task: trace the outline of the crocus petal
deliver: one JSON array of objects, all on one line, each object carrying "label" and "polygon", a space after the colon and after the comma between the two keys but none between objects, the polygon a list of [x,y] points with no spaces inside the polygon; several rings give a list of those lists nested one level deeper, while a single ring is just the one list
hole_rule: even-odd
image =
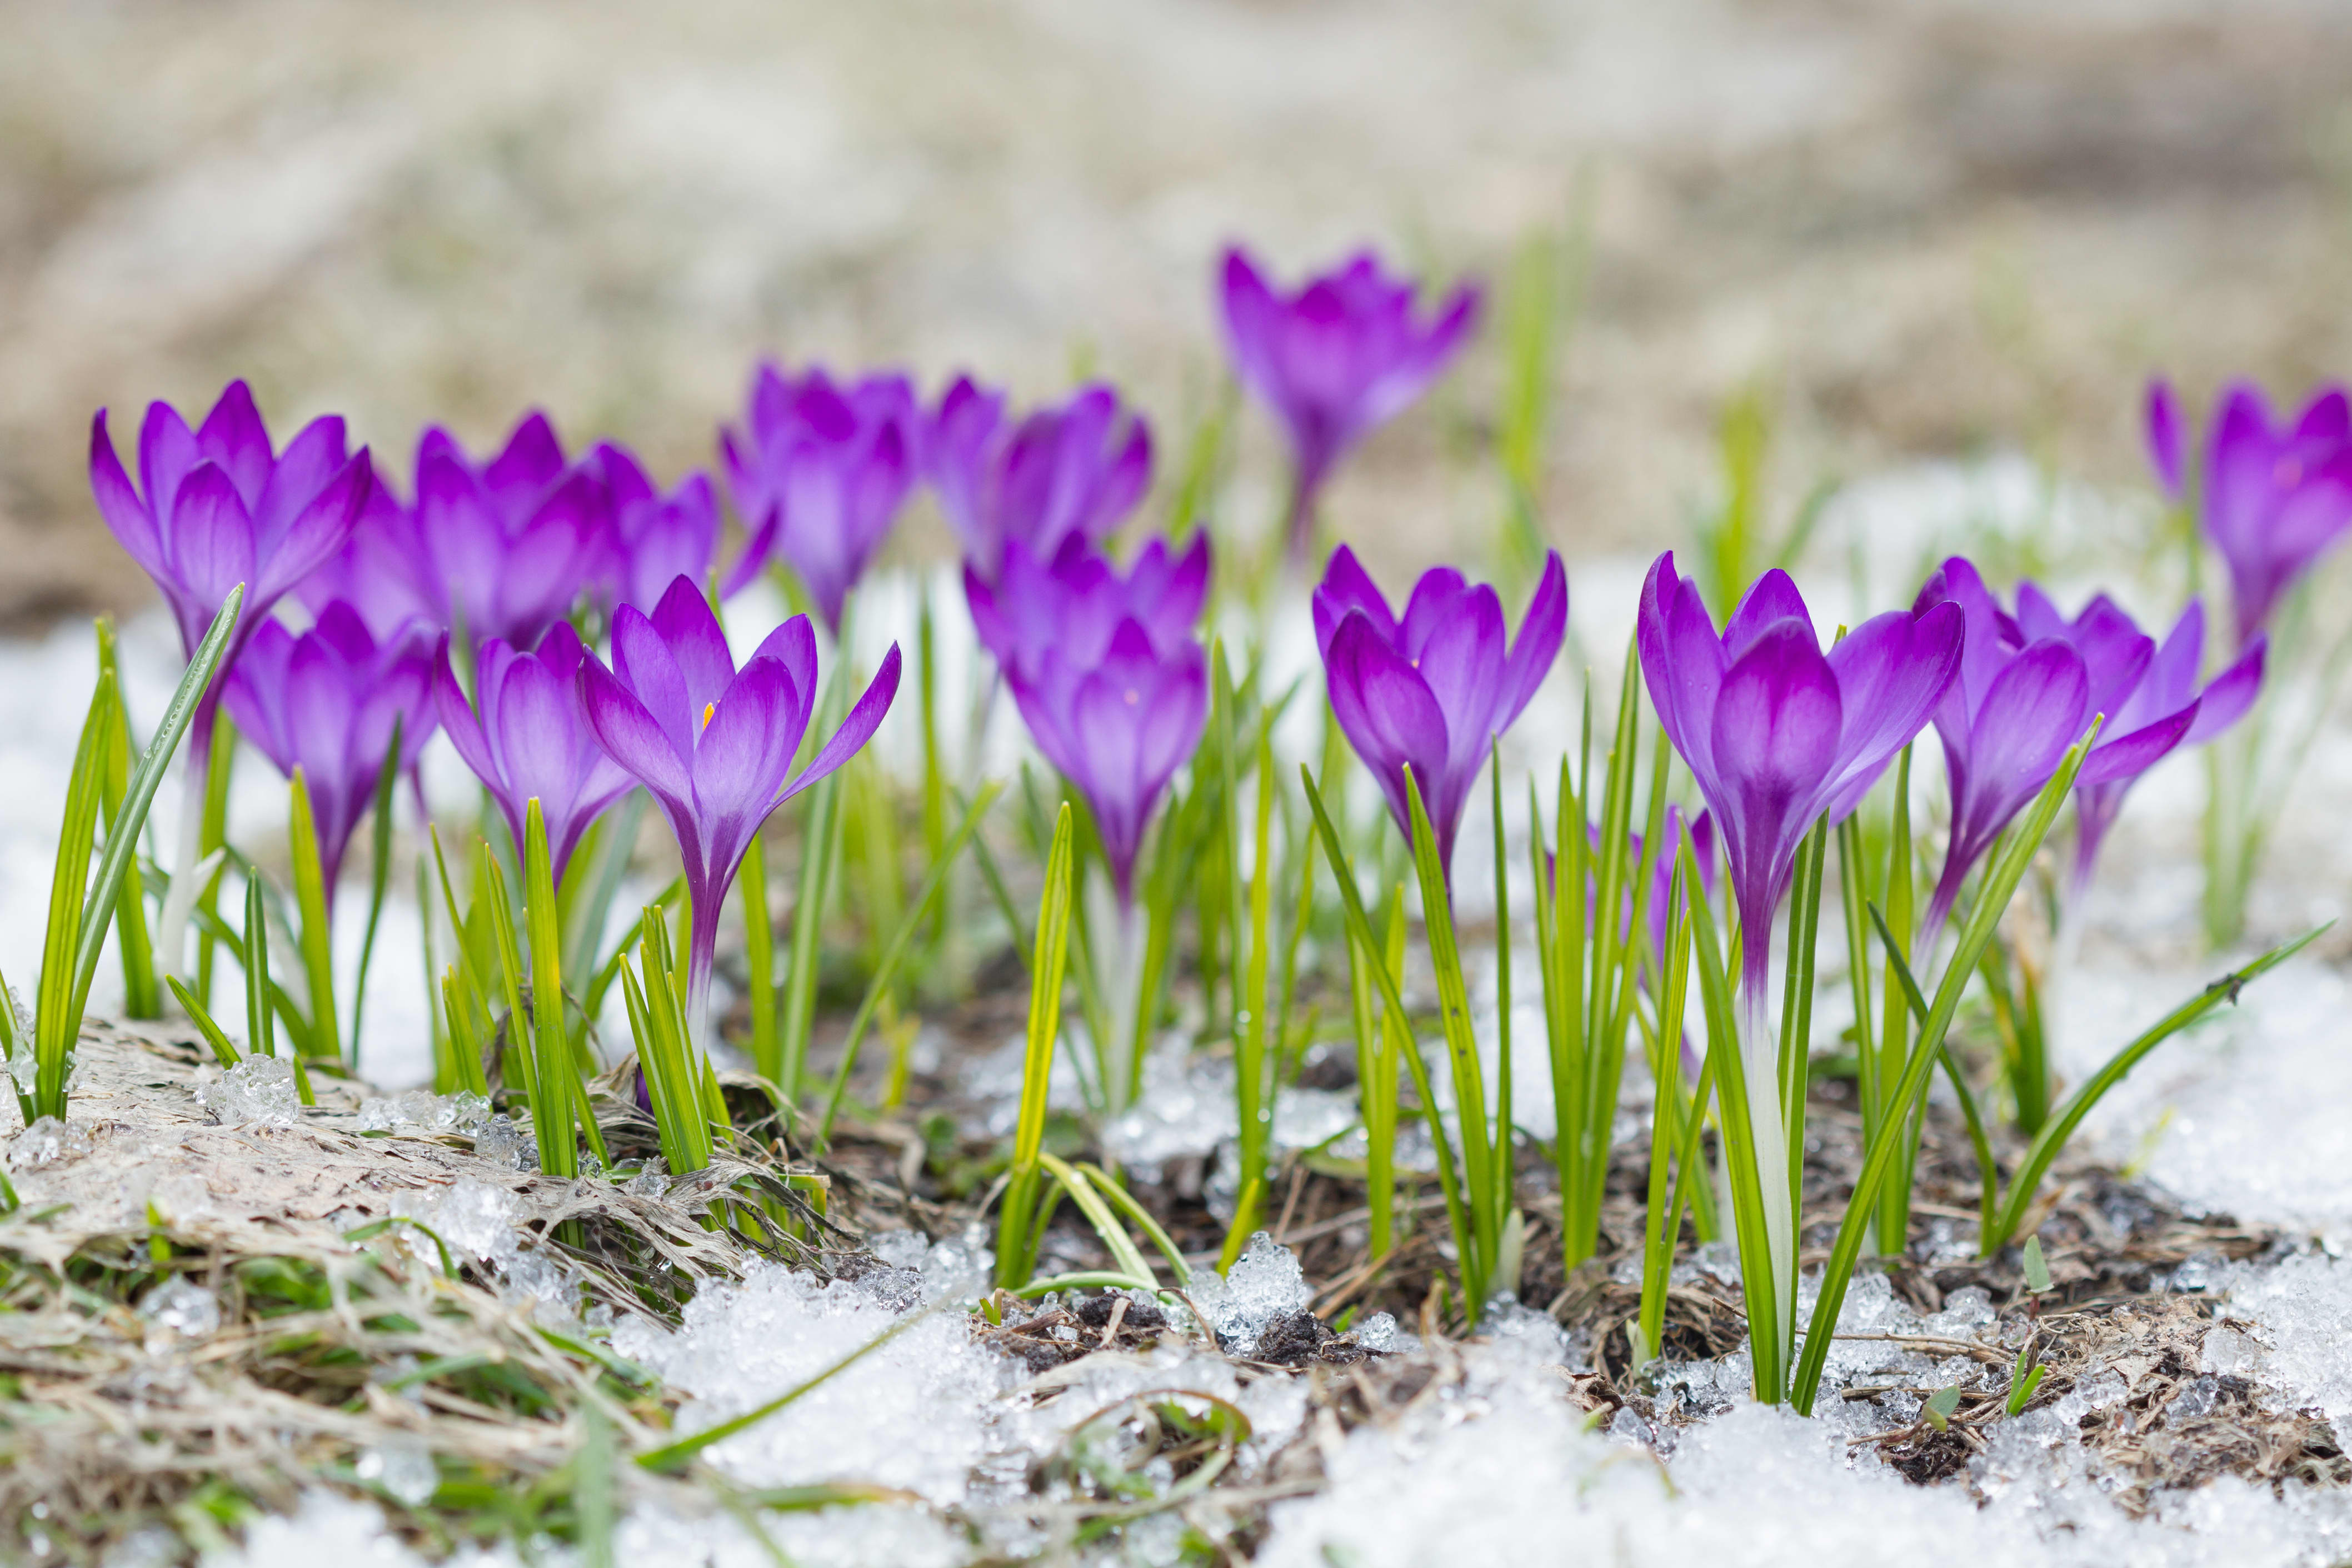
[{"label": "crocus petal", "polygon": [[170,571],[163,544],[147,505],[133,489],[108,433],[106,410],[100,409],[93,418],[89,463],[91,487],[101,516],[113,534],[138,564],[152,576],[160,579]]},{"label": "crocus petal", "polygon": [[1351,611],[1365,614],[1382,641],[1394,642],[1398,625],[1383,595],[1348,545],[1342,543],[1333,552],[1312,601],[1313,622],[1319,653],[1328,658],[1332,637],[1340,624]]},{"label": "crocus petal", "polygon": [[608,755],[651,790],[674,816],[681,812],[691,816],[691,780],[686,757],[644,702],[595,660],[583,664],[579,676],[587,719],[597,741]]},{"label": "crocus petal", "polygon": [[2076,776],[2077,786],[2086,788],[2114,782],[2134,780],[2177,747],[2189,733],[2198,711],[2193,704],[2128,733],[2097,744],[2086,756]]},{"label": "crocus petal", "polygon": [[901,660],[898,644],[892,643],[876,677],[813,762],[785,787],[780,799],[788,799],[842,766],[866,743],[889,709],[899,683]]},{"label": "crocus petal", "polygon": [[2147,388],[2144,416],[2149,456],[2161,487],[2167,495],[2178,501],[2183,491],[2182,445],[2179,414],[2173,391],[2168,380],[2152,379]]},{"label": "crocus petal", "polygon": [[2183,740],[2183,744],[2195,745],[2209,742],[2231,726],[2249,710],[2260,692],[2264,672],[2267,646],[2266,637],[2259,633],[2242,657],[2207,686],[2197,702],[2195,719]]},{"label": "crocus petal", "polygon": [[1495,725],[1497,730],[1509,726],[1531,700],[1554,663],[1564,639],[1569,612],[1569,597],[1563,564],[1556,552],[1548,552],[1545,568],[1509,652]]}]

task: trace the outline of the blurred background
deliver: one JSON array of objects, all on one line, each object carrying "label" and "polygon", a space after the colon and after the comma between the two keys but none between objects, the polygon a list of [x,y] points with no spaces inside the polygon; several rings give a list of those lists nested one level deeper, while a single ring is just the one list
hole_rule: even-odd
[{"label": "blurred background", "polygon": [[[62,611],[144,603],[145,584],[98,524],[84,479],[89,414],[163,396],[201,409],[231,375],[249,376],[276,430],[341,409],[404,490],[418,426],[437,417],[478,447],[541,404],[571,441],[614,435],[670,473],[705,463],[757,357],[910,364],[930,391],[965,366],[1042,397],[1085,373],[1114,377],[1155,416],[1165,458],[1222,394],[1209,283],[1220,244],[1246,237],[1289,278],[1368,241],[1433,278],[1545,265],[1579,303],[1554,361],[1542,487],[1544,526],[1570,553],[1673,541],[1718,485],[1717,428],[1743,395],[1777,414],[1769,487],[1794,498],[1825,477],[2009,448],[2099,482],[2139,485],[2140,380],[2165,367],[2201,403],[2225,374],[2254,374],[2284,395],[2349,363],[2344,287],[2352,219],[2352,7],[2266,0],[2231,4],[1609,0],[1055,0],[625,5],[34,4],[0,8],[0,625],[32,630]],[[1493,330],[1457,377],[1346,467],[1326,516],[1393,572],[1492,537],[1501,500],[1481,451],[1504,375]],[[1275,512],[1271,436],[1250,412],[1231,509]],[[917,555],[944,542],[927,517],[895,548]]]}]

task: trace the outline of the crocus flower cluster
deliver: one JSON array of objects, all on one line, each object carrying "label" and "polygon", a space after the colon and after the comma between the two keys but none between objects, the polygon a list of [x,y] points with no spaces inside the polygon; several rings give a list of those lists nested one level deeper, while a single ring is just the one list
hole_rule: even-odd
[{"label": "crocus flower cluster", "polygon": [[1769,571],[1750,588],[1718,635],[1694,581],[1679,577],[1670,552],[1656,561],[1643,586],[1636,642],[1645,683],[1667,735],[1696,780],[1720,834],[1743,932],[1743,992],[1751,1018],[1760,1019],[1766,1003],[1771,921],[1792,878],[1796,853],[1805,834],[1825,814],[1833,824],[1851,813],[1896,754],[1929,721],[1958,673],[1964,628],[1961,608],[1945,602],[1873,617],[1824,654],[1801,595],[1784,572]]},{"label": "crocus flower cluster", "polygon": [[1500,599],[1491,586],[1473,587],[1453,568],[1438,567],[1422,575],[1399,618],[1349,548],[1334,552],[1313,598],[1313,620],[1333,712],[1354,750],[1378,781],[1401,833],[1412,837],[1404,771],[1412,769],[1442,858],[1448,868],[1464,807],[1492,744],[1527,707],[1555,659],[1565,636],[1569,602],[1564,570],[1556,552],[1550,553],[1516,638],[1508,638]]},{"label": "crocus flower cluster", "polygon": [[1103,383],[1084,386],[1062,405],[1040,409],[1009,424],[1004,393],[981,386],[966,376],[950,386],[924,426],[923,463],[941,512],[959,541],[967,566],[992,583],[1002,570],[1008,543],[1018,542],[1036,562],[1053,562],[1070,539],[1098,546],[1118,529],[1150,488],[1154,458],[1150,428],[1141,416],[1123,410],[1116,390]]},{"label": "crocus flower cluster", "polygon": [[691,907],[686,1013],[699,1045],[707,1042],[708,996],[721,905],[753,837],[774,808],[845,763],[873,734],[896,695],[901,658],[894,642],[875,679],[814,759],[796,774],[791,768],[821,697],[814,636],[807,616],[794,616],[771,633],[739,671],[709,604],[693,582],[680,576],[648,616],[626,605],[614,614],[612,668],[588,658],[578,668],[588,727],[607,756],[651,793],[669,821],[680,849]]},{"label": "crocus flower cluster", "polygon": [[370,806],[397,725],[400,732],[400,771],[413,769],[436,726],[429,690],[435,632],[422,621],[413,621],[380,641],[349,605],[330,605],[311,629],[297,636],[276,619],[260,624],[226,684],[226,700],[241,732],[289,779],[299,767],[310,801],[324,883],[331,895],[350,838]]},{"label": "crocus flower cluster", "polygon": [[770,363],[756,373],[742,428],[721,431],[721,452],[731,489],[751,536],[728,579],[729,594],[754,577],[775,555],[787,562],[813,596],[830,627],[838,632],[845,599],[887,536],[917,475],[920,417],[912,385],[903,374],[878,374],[842,386],[818,367],[793,380]]},{"label": "crocus flower cluster", "polygon": [[674,579],[683,574],[698,584],[706,581],[717,554],[721,529],[717,491],[707,474],[690,472],[668,495],[663,495],[630,452],[612,443],[602,443],[587,460],[590,470],[604,484],[611,510],[601,575],[609,604],[650,611]]},{"label": "crocus flower cluster", "polygon": [[[2245,651],[2266,627],[2288,588],[2352,527],[2352,402],[2342,385],[2325,386],[2292,420],[2275,420],[2261,390],[2241,382],[2226,389],[2208,434],[2197,500],[2204,531],[2221,554],[2230,575],[2239,648]],[[2183,423],[2169,384],[2158,381],[2148,390],[2146,418],[2152,461],[2168,493],[2181,500],[2189,479],[2184,451]]]},{"label": "crocus flower cluster", "polygon": [[1290,440],[1295,479],[1286,525],[1294,561],[1306,559],[1318,495],[1337,462],[1356,442],[1420,397],[1444,370],[1476,322],[1481,293],[1473,286],[1459,287],[1426,321],[1414,318],[1414,283],[1390,276],[1370,251],[1359,253],[1335,270],[1310,279],[1294,294],[1276,290],[1247,252],[1234,247],[1224,256],[1221,306],[1233,362],[1244,384],[1278,416]]},{"label": "crocus flower cluster", "polygon": [[1005,542],[1000,580],[992,584],[968,563],[967,586],[978,635],[993,654],[1037,747],[1087,799],[1123,907],[1132,900],[1133,869],[1151,813],[1174,773],[1195,750],[1205,726],[1208,706],[1208,662],[1193,629],[1206,601],[1212,559],[1206,535],[1198,535],[1180,557],[1155,539],[1124,574],[1078,538],[1066,539],[1050,564],[1038,562],[1017,538]]}]

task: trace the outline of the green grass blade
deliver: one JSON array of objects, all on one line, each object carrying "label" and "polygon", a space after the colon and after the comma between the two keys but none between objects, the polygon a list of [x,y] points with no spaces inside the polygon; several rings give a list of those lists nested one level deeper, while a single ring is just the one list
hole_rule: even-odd
[{"label": "green grass blade", "polygon": [[[1422,895],[1425,932],[1437,984],[1443,1030],[1448,1048],[1462,1141],[1465,1194],[1476,1247],[1464,1255],[1465,1310],[1474,1321],[1483,1312],[1500,1235],[1502,1209],[1496,1203],[1495,1145],[1490,1140],[1483,1068],[1470,1019],[1466,987],[1452,921],[1445,873],[1417,783],[1409,766],[1405,774],[1414,855]],[[1504,1128],[1498,1136],[1507,1148],[1509,1131]]]},{"label": "green grass blade", "polygon": [[321,1057],[341,1059],[339,1015],[335,1000],[331,957],[330,891],[325,885],[311,804],[303,769],[298,765],[289,783],[289,844],[297,903],[301,917],[298,942],[310,1000],[310,1049]]},{"label": "green grass blade", "polygon": [[2004,835],[1986,872],[1984,885],[1965,925],[1915,1047],[1885,1104],[1885,1131],[1869,1149],[1823,1271],[1822,1284],[1791,1386],[1791,1400],[1800,1413],[1810,1415],[1838,1317],[1880,1184],[1886,1179],[1903,1141],[1891,1132],[1908,1121],[1924,1094],[1961,996],[1984,948],[2054,821],[2099,726],[2095,721],[2090,731],[2070,750],[2026,814]]},{"label": "green grass blade", "polygon": [[65,1117],[68,1061],[79,1029],[80,1010],[74,1006],[75,959],[89,912],[86,884],[100,811],[114,679],[110,674],[100,678],[80,736],[72,770],[56,859],[36,1005],[36,1115]]},{"label": "green grass blade", "polygon": [[2332,920],[2288,942],[2273,948],[2246,966],[2216,981],[2122,1047],[2073,1094],[2030,1144],[1995,1223],[1986,1233],[1983,1254],[1990,1258],[2013,1236],[2043,1176],[2069,1138],[2105,1092],[2121,1081],[2149,1051],[2225,1002],[2234,1003],[2243,986],[2295,955],[2333,925]]},{"label": "green grass blade", "polygon": [[[545,1173],[565,1176],[578,1174],[575,1116],[579,1074],[564,1020],[561,964],[561,936],[543,813],[537,796],[527,802],[523,851],[524,913],[529,936],[532,1017],[528,1048],[532,1055],[540,1094],[533,1099],[534,1126]],[[510,931],[501,931],[501,945],[510,963],[515,961]],[[593,1145],[600,1142],[592,1120],[587,1126]]]},{"label": "green grass blade", "polygon": [[765,833],[754,835],[738,874],[738,889],[745,927],[748,997],[751,1023],[750,1052],[756,1072],[773,1082],[779,1079],[782,1065],[780,1037],[777,1031],[774,942],[769,895]]},{"label": "green grass blade", "polygon": [[709,1447],[754,1426],[793,1404],[929,1317],[929,1310],[903,1317],[860,1347],[793,1389],[738,1416],[635,1457],[639,1467],[658,1473],[675,1473]]},{"label": "green grass blade", "polygon": [[[246,594],[242,583],[232,589],[192,658],[183,679],[131,778],[89,895],[90,907],[110,910],[136,859],[137,843],[164,771],[194,717],[198,702],[222,659]],[[100,959],[109,920],[103,917],[80,930],[71,991],[71,1007],[77,1029]]]},{"label": "green grass blade", "polygon": [[353,989],[349,1056],[353,1072],[359,1068],[365,994],[373,955],[389,886],[392,854],[394,803],[403,747],[404,716],[395,716],[386,753],[379,771],[372,802],[370,901]]},{"label": "green grass blade", "polygon": [[[134,858],[114,906],[118,956],[124,984],[123,1015],[133,1019],[160,1019],[162,1008],[142,879]],[[112,618],[102,616],[97,619],[100,672],[115,676],[102,802],[102,820],[109,837],[113,834],[128,787],[133,745],[127,706],[122,692]]]},{"label": "green grass blade", "polygon": [[[1326,858],[1332,866],[1349,936],[1368,953],[1383,951],[1372,934],[1359,897],[1354,874],[1335,826],[1307,769],[1302,764],[1299,772]],[[1385,964],[1369,965],[1395,1030],[1390,1038],[1401,1049],[1425,1114],[1434,1116],[1437,1102],[1418,1043],[1405,1021],[1411,1016],[1402,1002],[1398,976]],[[1432,1137],[1438,1163],[1440,1183],[1458,1250],[1464,1258],[1471,1257],[1476,1244],[1449,1138],[1439,1135]]]},{"label": "green grass blade", "polygon": [[1047,863],[1035,937],[1021,1106],[1013,1155],[1012,1173],[1000,1214],[998,1284],[1010,1288],[1024,1283],[1034,1269],[1032,1247],[1039,1160],[1043,1149],[1050,1075],[1060,1026],[1061,995],[1066,976],[1074,888],[1074,823],[1066,802],[1058,814]]},{"label": "green grass blade", "polygon": [[219,1065],[225,1068],[237,1066],[241,1059],[233,1044],[194,996],[176,977],[165,976],[165,983],[206,1041]]}]

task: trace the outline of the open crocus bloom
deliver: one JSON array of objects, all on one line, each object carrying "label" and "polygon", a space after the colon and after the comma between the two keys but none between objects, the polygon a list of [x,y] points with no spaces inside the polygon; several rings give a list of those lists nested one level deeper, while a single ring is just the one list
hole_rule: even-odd
[{"label": "open crocus bloom", "polygon": [[1064,404],[1036,410],[1014,425],[1007,425],[1005,395],[962,377],[950,387],[925,425],[922,461],[943,516],[957,536],[969,568],[992,583],[1002,569],[1006,542],[1019,541],[1035,561],[1053,562],[1072,537],[1097,545],[1113,534],[1149,490],[1154,463],[1150,426],[1139,415],[1123,411],[1116,389],[1100,382],[1082,387]]},{"label": "open crocus bloom", "polygon": [[[230,668],[279,599],[344,545],[374,489],[367,451],[346,455],[343,420],[332,415],[314,420],[278,454],[245,382],[231,383],[194,433],[175,409],[159,400],[149,406],[139,437],[140,483],[134,488],[115,450],[103,408],[94,416],[89,460],[90,482],[101,515],[113,534],[163,593],[191,658],[231,590],[242,582],[247,592],[221,668]],[[206,753],[217,687],[205,701],[190,739],[192,759]]]},{"label": "open crocus bloom", "polygon": [[814,634],[806,616],[794,616],[769,636],[738,671],[709,603],[689,579],[674,581],[650,617],[625,605],[614,614],[613,668],[585,658],[578,671],[590,726],[606,754],[651,792],[670,823],[679,846],[691,906],[687,1015],[699,1043],[706,1043],[709,987],[721,905],[753,837],[774,808],[844,764],[870,739],[894,698],[900,674],[900,653],[894,642],[875,679],[809,765],[795,775],[791,767],[820,698]]},{"label": "open crocus bloom", "polygon": [[1678,577],[1669,552],[1655,562],[1642,590],[1637,642],[1644,679],[1670,741],[1694,774],[1721,837],[1743,931],[1743,988],[1751,1020],[1760,1021],[1766,999],[1772,919],[1792,879],[1795,857],[1803,837],[1824,814],[1833,824],[1851,813],[1896,754],[1927,724],[1958,673],[1964,626],[1960,607],[1946,603],[1874,616],[1823,654],[1801,596],[1784,572],[1769,571],[1750,588],[1718,635],[1694,582]]},{"label": "open crocus bloom", "polygon": [[1412,837],[1404,770],[1412,769],[1442,858],[1448,868],[1464,806],[1493,743],[1527,707],[1555,659],[1565,636],[1569,602],[1564,570],[1556,552],[1550,554],[1516,638],[1508,641],[1501,601],[1490,585],[1470,586],[1454,568],[1434,568],[1422,576],[1399,618],[1347,546],[1336,551],[1313,597],[1313,617],[1334,714],[1354,750],[1377,779],[1402,834]]},{"label": "open crocus bloom", "polygon": [[299,766],[310,801],[324,883],[331,895],[351,836],[370,807],[397,722],[401,735],[400,772],[413,768],[436,725],[429,690],[434,631],[423,622],[413,622],[380,644],[349,605],[330,605],[312,629],[297,637],[274,619],[261,625],[228,679],[226,699],[242,733],[289,779]]},{"label": "open crocus bloom", "polygon": [[902,374],[880,374],[839,385],[820,366],[793,380],[770,363],[757,372],[743,429],[723,428],[719,443],[731,489],[752,534],[729,578],[728,593],[748,582],[776,554],[789,563],[836,633],[844,601],[886,538],[915,478],[919,415],[911,384]]},{"label": "open crocus bloom", "polygon": [[520,653],[500,639],[490,639],[478,652],[474,700],[469,703],[451,665],[449,637],[440,638],[433,689],[438,719],[456,748],[496,801],[518,845],[523,842],[529,800],[540,799],[549,841],[552,873],[559,885],[572,854],[593,822],[635,784],[634,777],[604,753],[589,724],[578,676],[591,658],[568,621],[552,626],[533,653]]},{"label": "open crocus bloom", "polygon": [[2102,843],[2133,783],[2170,751],[2211,741],[2244,715],[2259,694],[2267,655],[2267,638],[2258,633],[2231,666],[2200,688],[2205,629],[2202,602],[2192,598],[2160,647],[2142,633],[2129,616],[2102,594],[2070,622],[2035,584],[2021,584],[2016,626],[2026,639],[2063,638],[2081,654],[2088,676],[2091,710],[2105,715],[2098,742],[2086,758],[2074,785],[2078,822],[2074,891],[2088,884]]},{"label": "open crocus bloom", "polygon": [[1234,247],[1226,252],[1222,271],[1221,304],[1230,350],[1242,382],[1277,415],[1291,440],[1296,479],[1288,525],[1294,554],[1304,557],[1317,495],[1331,469],[1351,446],[1421,396],[1446,367],[1475,323],[1481,294],[1475,286],[1460,287],[1424,321],[1414,319],[1415,284],[1389,275],[1368,249],[1286,295],[1273,289],[1246,250]]}]

